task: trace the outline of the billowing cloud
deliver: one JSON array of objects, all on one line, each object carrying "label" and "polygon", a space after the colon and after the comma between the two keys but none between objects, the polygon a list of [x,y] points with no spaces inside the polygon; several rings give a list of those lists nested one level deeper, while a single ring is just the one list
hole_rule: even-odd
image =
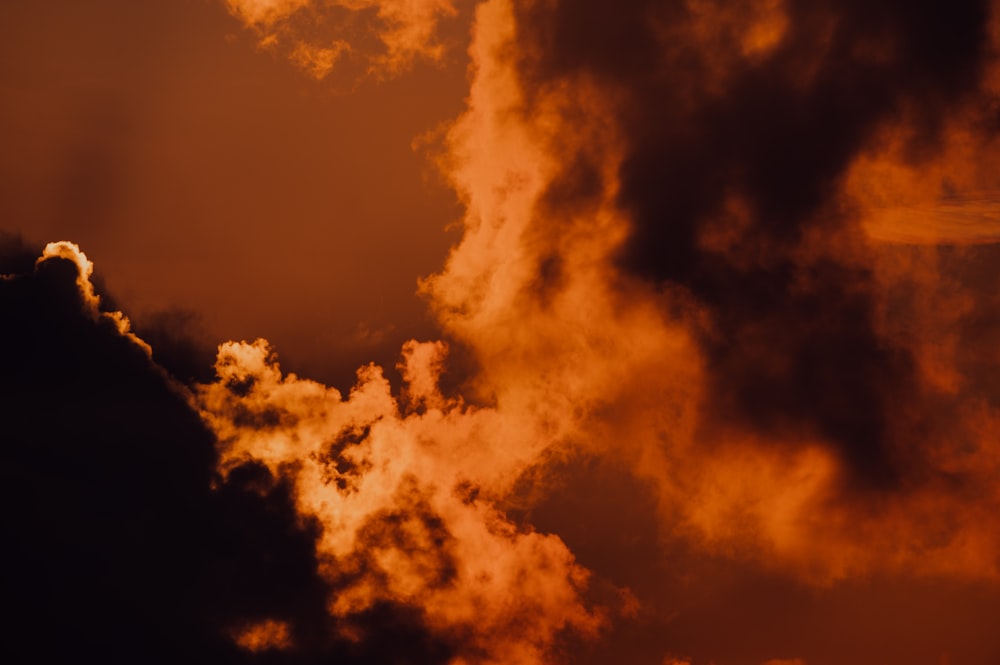
[{"label": "billowing cloud", "polygon": [[[468,206],[465,235],[443,272],[424,283],[448,330],[473,349],[482,367],[477,388],[499,404],[540,404],[578,449],[625,457],[659,485],[665,531],[686,533],[704,547],[795,570],[802,578],[826,582],[872,569],[997,578],[1000,535],[986,516],[997,509],[994,395],[972,390],[955,355],[958,343],[947,323],[959,323],[988,291],[973,280],[947,286],[965,298],[935,313],[895,294],[927,287],[929,298],[945,297],[934,267],[916,268],[906,250],[872,243],[864,225],[880,211],[859,205],[853,184],[888,132],[909,133],[910,171],[953,154],[947,129],[990,98],[991,6],[979,2],[948,9],[950,30],[938,30],[938,13],[839,4],[747,3],[735,9],[709,3],[511,3],[498,0],[479,5],[473,51],[475,70],[468,110],[451,131],[448,170]],[[930,213],[942,241],[972,241],[954,229],[954,214],[941,202]],[[981,226],[989,228],[988,203],[979,206]],[[973,171],[990,175],[988,152]],[[907,217],[914,230],[926,223],[926,215]]]},{"label": "billowing cloud", "polygon": [[551,436],[536,419],[467,406],[459,399],[445,399],[436,388],[444,350],[440,343],[408,344],[404,351],[403,371],[408,408],[401,410],[379,368],[369,366],[359,371],[359,381],[346,400],[334,389],[292,375],[283,376],[271,349],[260,339],[253,344],[231,343],[221,346],[217,364],[218,382],[202,388],[198,402],[220,441],[222,469],[260,461],[276,476],[288,478],[294,488],[299,513],[319,525],[317,546],[322,572],[339,591],[329,601],[329,611],[338,618],[361,613],[384,601],[419,607],[429,627],[443,635],[460,635],[459,661],[483,663],[544,663],[560,632],[570,629],[593,635],[603,620],[585,605],[582,596],[588,576],[557,537],[516,528],[495,505]]}]

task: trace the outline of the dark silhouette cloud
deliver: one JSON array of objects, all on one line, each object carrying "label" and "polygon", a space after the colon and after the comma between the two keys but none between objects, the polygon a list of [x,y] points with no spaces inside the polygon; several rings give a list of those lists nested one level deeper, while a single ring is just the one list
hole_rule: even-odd
[{"label": "dark silhouette cloud", "polygon": [[[385,602],[347,619],[360,640],[343,639],[326,610],[333,589],[317,574],[316,528],[296,513],[290,487],[262,466],[249,462],[230,470],[224,483],[216,473],[215,439],[189,404],[184,388],[151,361],[141,347],[119,332],[110,318],[89,316],[77,285],[77,264],[57,257],[33,265],[36,254],[16,238],[5,238],[0,249],[0,273],[11,275],[0,281],[0,347],[3,515],[5,530],[3,596],[8,618],[2,649],[7,662],[72,662],[93,657],[103,662],[344,663],[438,663],[446,661],[450,648],[425,628],[418,611]],[[269,621],[289,627],[287,649],[251,652],[239,649],[233,639],[242,629]]]},{"label": "dark silhouette cloud", "polygon": [[196,383],[207,383],[213,379],[214,373],[212,368],[217,345],[211,341],[201,322],[201,318],[196,311],[174,308],[150,313],[137,320],[135,326],[138,335],[150,344],[153,350],[153,360],[159,365],[164,368],[174,377],[188,385]]}]

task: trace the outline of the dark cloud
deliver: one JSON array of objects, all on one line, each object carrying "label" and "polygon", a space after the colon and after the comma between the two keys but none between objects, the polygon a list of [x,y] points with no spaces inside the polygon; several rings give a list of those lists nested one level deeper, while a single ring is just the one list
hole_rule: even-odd
[{"label": "dark cloud", "polygon": [[[315,525],[295,512],[293,490],[264,467],[249,462],[230,470],[224,482],[216,473],[215,439],[189,404],[183,388],[149,360],[144,350],[119,332],[110,318],[89,316],[81,298],[74,262],[52,258],[33,268],[35,254],[15,237],[0,243],[0,272],[16,275],[0,281],[0,377],[2,505],[5,538],[2,594],[8,617],[1,649],[6,662],[72,662],[93,657],[103,662],[346,663],[442,663],[449,657],[449,645],[424,627],[419,611],[385,602],[343,620],[361,640],[346,640],[326,610],[334,589],[318,575]],[[232,637],[247,627],[269,621],[288,626],[289,648],[246,652],[235,645]]]},{"label": "dark cloud", "polygon": [[172,376],[189,385],[209,382],[214,378],[213,366],[217,344],[212,343],[202,324],[202,318],[196,311],[176,308],[154,312],[137,319],[134,324],[137,334],[153,348],[153,360],[168,371]]},{"label": "dark cloud", "polygon": [[[958,343],[960,370],[968,382],[970,393],[983,396],[993,408],[1000,406],[1000,357],[996,342],[1000,337],[1000,245],[986,245],[964,248],[949,248],[942,253],[942,268],[957,284],[965,286],[976,285],[974,304],[961,315],[954,328],[960,339]],[[911,293],[910,297],[916,301],[922,297],[920,293]]]},{"label": "dark cloud", "polygon": [[41,254],[41,247],[30,247],[21,235],[0,230],[0,274],[20,274],[30,272],[33,268],[36,258]]},{"label": "dark cloud", "polygon": [[[835,245],[845,234],[861,242],[858,220],[844,212],[837,195],[847,168],[887,125],[902,123],[908,128],[908,155],[916,163],[934,156],[946,119],[976,95],[989,57],[989,2],[788,2],[696,3],[633,0],[625,3],[577,2],[528,2],[518,6],[519,72],[529,100],[570,80],[591,80],[613,103],[623,154],[617,203],[632,221],[617,262],[624,271],[658,285],[683,287],[710,316],[699,337],[710,369],[711,422],[742,422],[767,435],[819,436],[833,443],[861,483],[893,486],[897,480],[891,431],[894,403],[912,401],[917,380],[910,351],[891,345],[877,329],[878,298],[874,277],[864,261],[849,261]],[[590,197],[596,172],[576,159],[569,159],[546,195],[547,208],[571,210]],[[829,247],[806,243],[818,234],[830,238]],[[552,261],[543,264],[541,281],[546,282]]]}]

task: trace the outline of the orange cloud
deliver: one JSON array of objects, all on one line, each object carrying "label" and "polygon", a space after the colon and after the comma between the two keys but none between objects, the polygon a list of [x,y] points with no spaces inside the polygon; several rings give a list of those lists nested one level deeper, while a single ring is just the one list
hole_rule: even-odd
[{"label": "orange cloud", "polygon": [[[545,415],[562,446],[630,460],[637,475],[654,480],[659,488],[664,532],[687,534],[692,543],[821,584],[873,572],[996,579],[1000,538],[985,516],[1000,507],[1000,496],[987,479],[995,472],[996,451],[989,436],[996,418],[982,395],[966,394],[939,415],[963,423],[949,433],[926,434],[927,423],[913,414],[933,407],[937,391],[961,383],[955,364],[956,339],[950,338],[945,316],[960,317],[972,307],[954,299],[915,329],[893,330],[887,292],[892,252],[859,244],[849,222],[807,233],[789,249],[751,235],[761,205],[731,193],[725,220],[700,236],[701,250],[750,272],[763,262],[797,262],[801,282],[789,282],[788,326],[799,326],[794,310],[831,282],[835,299],[827,307],[863,305],[876,319],[861,346],[907,349],[918,362],[920,384],[910,393],[887,394],[868,406],[887,427],[886,465],[900,465],[901,485],[889,490],[855,491],[850,447],[862,443],[839,443],[810,423],[787,416],[760,432],[740,421],[726,422],[725,400],[701,339],[718,334],[720,312],[704,305],[696,294],[676,283],[657,289],[620,269],[621,249],[635,222],[621,204],[621,173],[629,151],[626,128],[610,119],[623,116],[618,82],[579,71],[559,73],[539,83],[533,66],[511,56],[545,46],[526,43],[516,4],[495,0],[479,5],[472,52],[475,71],[467,111],[451,129],[445,166],[467,206],[464,236],[442,272],[422,284],[448,331],[472,349],[481,367],[476,387],[503,414],[536,410]],[[772,324],[750,310],[746,330],[730,343],[741,362],[759,363],[764,379],[808,373],[811,360],[758,334]],[[703,84],[722,97],[746,67],[710,49],[718,38],[694,12],[690,21],[671,25],[672,34],[704,57],[718,75]],[[792,29],[780,3],[762,3],[751,11],[752,67]],[[824,395],[786,397],[830,404],[830,429],[856,414],[831,400],[844,400],[846,388]],[[874,166],[863,157],[848,171],[848,190],[870,181],[881,187],[893,186],[893,179],[858,175]],[[917,289],[933,277],[899,265],[894,277]],[[815,271],[828,263],[858,280],[855,290]],[[938,233],[955,224],[954,215],[939,204],[933,213]],[[943,174],[956,159],[948,146],[929,162]],[[812,335],[831,335],[817,328],[800,338],[810,354],[826,353]],[[994,223],[982,217],[992,204],[964,203],[963,214],[980,214],[980,229]],[[799,41],[795,47],[817,49],[816,58],[828,58],[825,44]],[[843,357],[863,376],[870,359]],[[819,85],[791,71],[789,85]],[[945,478],[957,472],[964,490],[953,490]],[[981,159],[973,170],[986,177],[995,172]],[[722,10],[701,2],[696,8],[707,16]],[[854,332],[848,327],[829,340],[838,344]],[[862,49],[857,57],[870,58],[889,58]],[[899,178],[924,177],[914,168]],[[756,388],[765,406],[768,387]],[[874,217],[863,217],[870,234]]]},{"label": "orange cloud", "polygon": [[886,129],[878,142],[855,160],[846,178],[844,195],[847,204],[857,209],[866,232],[874,241],[915,245],[960,245],[1000,242],[1000,180],[997,176],[999,147],[995,138],[984,137],[979,127],[986,121],[981,108],[973,106],[951,118],[937,147],[920,149],[921,128],[908,117]]},{"label": "orange cloud", "polygon": [[335,390],[293,375],[283,376],[266,342],[228,343],[219,348],[218,383],[202,387],[199,397],[202,413],[219,436],[224,470],[249,459],[265,463],[273,473],[292,481],[300,513],[321,525],[318,547],[324,575],[339,589],[328,605],[332,616],[347,617],[388,601],[419,608],[429,626],[443,635],[461,634],[469,663],[543,663],[557,636],[568,629],[592,636],[602,623],[601,614],[585,606],[582,596],[588,577],[558,537],[516,528],[495,505],[551,435],[529,414],[506,414],[443,399],[436,384],[444,347],[439,344],[407,344],[402,367],[411,410],[401,412],[380,369],[371,365],[359,371],[359,381],[346,400]]},{"label": "orange cloud", "polygon": [[226,0],[226,4],[231,13],[250,24],[270,24],[288,17],[309,4],[310,0]]},{"label": "orange cloud", "polygon": [[243,628],[235,634],[234,641],[242,648],[252,652],[286,649],[292,645],[290,629],[286,622],[272,620],[267,620],[260,622],[254,623]]},{"label": "orange cloud", "polygon": [[[844,185],[846,203],[856,209],[869,236],[876,241],[902,244],[957,245],[1000,242],[1000,211],[998,207],[1000,145],[990,128],[994,120],[996,98],[1000,90],[1000,64],[992,57],[981,65],[976,92],[963,98],[935,131],[929,131],[923,109],[918,104],[906,105],[892,122],[883,127],[871,145],[857,156],[847,173]],[[990,4],[985,39],[993,53],[1000,42],[1000,13],[996,2]]]},{"label": "orange cloud", "polygon": [[444,56],[444,47],[438,36],[438,26],[441,20],[455,15],[457,10],[450,0],[339,0],[332,2],[320,2],[316,0],[225,0],[229,12],[257,34],[260,46],[286,54],[293,62],[317,79],[323,79],[340,66],[361,70],[360,74],[380,76],[395,75],[407,69],[417,60],[438,61]]},{"label": "orange cloud", "polygon": [[[967,356],[965,320],[989,299],[981,283],[946,265],[934,246],[988,242],[995,232],[993,146],[979,142],[968,104],[939,102],[944,119],[937,144],[920,143],[915,116],[887,114],[876,105],[840,109],[851,149],[819,141],[814,164],[779,158],[807,139],[827,87],[869,69],[889,77],[907,56],[903,43],[876,43],[832,7],[798,15],[784,2],[758,2],[732,9],[710,2],[689,3],[684,17],[650,16],[644,38],[661,50],[644,73],[603,71],[629,61],[611,47],[603,64],[590,46],[572,54],[585,64],[575,68],[549,54],[548,7],[489,0],[477,6],[471,51],[473,74],[467,108],[449,130],[440,162],[466,207],[463,236],[441,271],[420,285],[448,335],[469,349],[478,366],[465,397],[442,394],[445,344],[411,342],[404,346],[398,399],[378,367],[363,366],[350,396],[282,371],[265,341],[220,346],[217,382],[199,389],[198,407],[219,438],[223,470],[253,459],[293,484],[300,514],[319,523],[323,573],[339,590],[328,606],[333,617],[348,617],[384,601],[418,607],[431,628],[466,635],[469,662],[546,662],[564,630],[594,635],[603,615],[583,600],[589,577],[560,539],[511,522],[504,513],[526,475],[544,482],[548,462],[590,454],[622,461],[656,489],[661,532],[699,549],[822,586],[874,574],[1000,579],[1000,530],[990,518],[1000,507],[997,408]],[[386,52],[369,60],[391,70],[418,54],[434,56],[432,25],[451,5],[418,3],[379,6]],[[279,45],[306,4],[256,3],[233,11]],[[355,43],[318,51],[300,38],[299,63],[324,76]],[[667,103],[644,88],[647,76],[677,76]],[[901,108],[919,97],[900,83]],[[976,347],[995,366],[997,353],[981,344]],[[768,106],[776,93],[786,105]]]}]

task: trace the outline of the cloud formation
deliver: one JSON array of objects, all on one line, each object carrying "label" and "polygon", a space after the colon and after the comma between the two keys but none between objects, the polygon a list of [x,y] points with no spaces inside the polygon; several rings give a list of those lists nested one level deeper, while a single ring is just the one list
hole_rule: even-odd
[{"label": "cloud formation", "polygon": [[[1000,532],[989,517],[999,508],[996,391],[981,375],[997,358],[979,313],[993,310],[990,243],[997,227],[987,192],[995,190],[994,132],[986,121],[994,91],[994,8],[986,2],[915,12],[907,6],[785,2],[583,3],[488,1],[477,6],[471,50],[473,73],[467,110],[450,128],[439,162],[466,206],[465,233],[442,271],[421,286],[446,330],[476,361],[466,388],[474,408],[439,394],[436,376],[444,361],[436,344],[407,346],[401,410],[379,374],[363,370],[357,391],[343,404],[316,385],[281,377],[262,345],[227,347],[219,362],[255,377],[269,395],[309,393],[270,404],[275,431],[262,434],[260,416],[239,422],[254,391],[234,398],[218,385],[203,394],[204,410],[236,454],[264,460],[271,468],[329,455],[306,442],[337,440],[337,431],[354,428],[341,465],[372,480],[384,497],[363,510],[339,508],[355,478],[324,485],[313,461],[291,473],[300,488],[300,509],[343,538],[321,546],[339,561],[355,548],[363,520],[402,502],[437,516],[457,542],[493,551],[454,490],[464,481],[495,505],[528,506],[551,490],[554,461],[594,456],[621,461],[654,489],[661,538],[820,587],[880,574],[995,581],[1000,573]],[[359,585],[358,608],[377,598],[452,598],[425,583],[470,554],[417,562],[375,540],[361,548],[393,561],[394,576]],[[378,394],[380,418],[323,415],[331,432],[295,413],[292,403],[313,404],[316,413],[349,413]],[[542,658],[557,627],[574,623],[561,617],[532,642],[532,657]],[[407,544],[428,542],[430,527],[402,521]],[[473,439],[483,445],[472,455],[465,431],[484,420]],[[418,484],[402,491],[411,464]],[[437,626],[469,620],[441,614]],[[529,477],[539,495],[520,495]]]},{"label": "cloud formation", "polygon": [[[21,606],[17,640],[4,646],[16,654],[38,639],[34,652],[60,661],[72,653],[97,653],[113,662],[149,651],[164,663],[192,653],[221,662],[244,663],[271,653],[279,662],[544,663],[563,631],[595,635],[604,619],[582,599],[588,576],[557,537],[514,526],[491,501],[523,461],[501,454],[496,414],[441,397],[434,381],[445,349],[442,344],[407,345],[408,411],[400,411],[377,367],[364,368],[349,399],[312,381],[282,375],[266,343],[229,343],[220,347],[216,381],[193,394],[159,368],[116,318],[94,314],[99,300],[89,280],[92,266],[72,243],[50,244],[31,272],[5,271],[0,302],[13,324],[4,328],[3,368],[5,507],[15,548],[4,584],[6,597]],[[55,630],[67,640],[47,640],[41,632]],[[85,602],[85,618],[73,609]]]},{"label": "cloud formation", "polygon": [[[363,365],[349,394],[282,370],[266,340],[220,344],[212,377],[190,370],[187,388],[152,361],[183,368],[196,352],[159,330],[163,356],[133,335],[123,314],[101,310],[88,258],[72,243],[52,243],[35,263],[4,248],[0,297],[14,324],[3,329],[5,404],[13,417],[4,451],[16,547],[12,596],[28,608],[17,627],[27,643],[52,624],[92,652],[131,653],[159,645],[228,662],[597,663],[624,659],[595,645],[623,624],[632,626],[614,645],[640,662],[793,665],[902,660],[916,652],[928,662],[947,662],[953,650],[975,665],[995,662],[999,650],[992,635],[1000,573],[1000,383],[1000,254],[996,218],[997,5],[987,2],[881,3],[775,0],[600,3],[587,0],[485,0],[475,8],[468,107],[449,128],[438,161],[465,206],[464,233],[444,267],[420,285],[448,340],[404,344],[395,388],[381,367]],[[455,9],[442,2],[229,1],[230,12],[320,78],[356,52],[369,72],[398,72],[418,57],[439,57],[434,25]],[[455,389],[443,387],[450,347],[468,359]],[[937,600],[962,617],[957,628],[941,617]],[[915,637],[904,619],[919,615],[926,630]],[[107,634],[106,625],[125,626],[126,642]],[[829,625],[868,639],[852,644]],[[912,610],[915,597],[935,611]]]},{"label": "cloud formation", "polygon": [[[639,474],[658,483],[665,532],[684,532],[709,550],[749,556],[821,583],[875,570],[997,578],[1000,535],[987,517],[997,508],[994,394],[976,391],[954,353],[963,317],[989,299],[987,283],[956,280],[945,265],[919,265],[913,251],[875,243],[864,222],[879,212],[861,206],[853,178],[874,157],[908,175],[954,158],[950,128],[976,129],[991,146],[992,129],[968,120],[992,98],[992,7],[984,2],[944,8],[950,28],[942,31],[938,12],[838,3],[626,3],[496,2],[479,5],[473,50],[475,73],[467,111],[452,129],[446,166],[467,204],[466,233],[444,270],[424,284],[448,331],[470,346],[482,366],[478,388],[501,404],[539,404],[580,449],[629,458]],[[965,309],[929,311],[917,295],[943,299],[943,289],[963,294]],[[951,231],[947,203],[940,203],[933,224],[951,244],[975,239]],[[884,136],[908,136],[906,148],[885,152]],[[991,178],[989,151],[969,171]],[[982,362],[993,362],[994,351],[978,346]],[[970,204],[962,212],[989,218]]]}]

